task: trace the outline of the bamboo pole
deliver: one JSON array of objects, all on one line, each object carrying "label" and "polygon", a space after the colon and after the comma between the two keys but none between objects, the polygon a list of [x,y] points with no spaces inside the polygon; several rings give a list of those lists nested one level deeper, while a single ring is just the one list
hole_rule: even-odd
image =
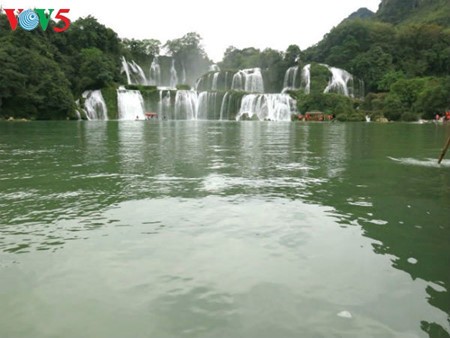
[{"label": "bamboo pole", "polygon": [[439,165],[442,161],[447,151],[450,146],[450,137],[449,137],[444,148],[443,148],[442,152],[438,161],[438,163]]}]

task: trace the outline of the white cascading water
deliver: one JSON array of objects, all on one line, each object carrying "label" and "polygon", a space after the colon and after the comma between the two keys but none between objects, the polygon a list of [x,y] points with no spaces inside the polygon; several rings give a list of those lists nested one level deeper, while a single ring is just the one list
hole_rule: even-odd
[{"label": "white cascading water", "polygon": [[148,82],[144,72],[142,68],[133,60],[131,64],[132,64],[134,70],[138,77],[139,84],[146,85],[148,84]]},{"label": "white cascading water", "polygon": [[202,120],[206,120],[208,115],[208,92],[204,91],[199,94],[198,99],[197,118],[198,119]]},{"label": "white cascading water", "polygon": [[[320,64],[330,70],[331,76],[328,84],[323,93],[335,92],[345,96],[354,97],[355,95],[353,75],[345,70],[330,66],[325,64]],[[300,78],[301,82],[299,88],[303,90],[305,94],[310,94],[311,84],[311,64],[308,64],[303,67]],[[291,67],[286,71],[284,83],[284,91],[287,89],[297,89],[296,80],[292,81],[292,77],[296,79],[297,74],[295,74],[295,67]],[[364,97],[364,84],[360,79],[358,83],[360,87],[358,95]]]},{"label": "white cascading water", "polygon": [[125,72],[127,77],[127,84],[131,84],[131,79],[129,67],[127,62],[125,58],[126,57],[122,57],[122,72]]},{"label": "white cascading water", "polygon": [[216,72],[215,74],[214,72],[212,83],[211,90],[213,91],[217,91],[218,89],[218,80],[220,72]]},{"label": "white cascading water", "polygon": [[165,90],[167,91],[160,90],[159,92],[160,96],[158,104],[158,117],[161,119],[168,119],[171,113],[171,94],[170,90]]},{"label": "white cascading water", "polygon": [[255,115],[259,120],[282,121],[291,121],[291,114],[296,114],[296,102],[287,94],[250,94],[243,97],[240,110],[235,119],[239,121],[244,115],[251,120]]},{"label": "white cascading water", "polygon": [[184,61],[182,64],[182,77],[181,82],[182,84],[186,84],[187,82],[186,72],[184,64]]},{"label": "white cascading water", "polygon": [[170,87],[172,88],[176,88],[176,86],[178,83],[178,78],[175,66],[175,59],[172,59],[172,63],[170,71]]},{"label": "white cascading water", "polygon": [[233,76],[232,85],[233,90],[243,91],[257,93],[264,93],[264,85],[262,76],[260,68],[254,68],[250,69],[245,69],[238,72]]},{"label": "white cascading water", "polygon": [[209,70],[209,72],[220,72],[220,67],[216,64],[212,64],[214,65],[210,65]]},{"label": "white cascading water", "polygon": [[308,64],[303,67],[301,75],[301,88],[303,88],[305,94],[310,94],[311,82],[311,64]]},{"label": "white cascading water", "polygon": [[180,119],[193,120],[197,119],[197,112],[198,102],[197,93],[194,91],[182,90],[178,90],[176,94],[175,101],[175,114],[174,119],[178,120]]},{"label": "white cascading water", "polygon": [[239,72],[238,72],[233,76],[232,81],[232,90],[243,91],[244,89],[244,77],[243,73]]},{"label": "white cascading water", "polygon": [[297,81],[298,71],[299,67],[297,66],[293,66],[295,67],[291,67],[286,71],[284,79],[284,83],[283,86],[284,90],[289,89],[297,89]]},{"label": "white cascading water", "polygon": [[[221,104],[220,117],[221,122],[225,118],[225,114],[228,114],[229,110],[230,98],[229,100],[230,92],[226,92],[224,96]],[[226,119],[228,119],[228,116],[226,116]]]},{"label": "white cascading water", "polygon": [[158,86],[162,85],[161,84],[161,71],[159,63],[158,58],[159,57],[155,56],[152,61],[150,68],[149,81],[149,85]]},{"label": "white cascading water", "polygon": [[144,101],[140,91],[136,90],[126,90],[123,88],[119,88],[117,92],[118,96],[118,100],[119,120],[145,120],[144,107]]},{"label": "white cascading water", "polygon": [[329,82],[327,87],[325,88],[324,93],[335,92],[347,96],[353,97],[353,87],[349,86],[350,82],[353,86],[353,75],[348,72],[342,69],[341,69],[323,64],[322,65],[328,68],[332,75]]},{"label": "white cascading water", "polygon": [[198,120],[217,119],[217,115],[216,115],[218,104],[218,92],[204,92],[200,93],[198,97],[197,118]]},{"label": "white cascading water", "polygon": [[84,103],[84,107],[86,114],[87,120],[108,120],[107,109],[104,99],[100,90],[96,90],[92,91],[86,91],[81,95],[85,99]]},{"label": "white cascading water", "polygon": [[126,57],[122,57],[122,72],[125,72],[127,77],[127,82],[129,85],[132,84],[147,85],[148,83],[147,79],[143,70],[142,69],[135,61],[129,62],[124,58]]}]

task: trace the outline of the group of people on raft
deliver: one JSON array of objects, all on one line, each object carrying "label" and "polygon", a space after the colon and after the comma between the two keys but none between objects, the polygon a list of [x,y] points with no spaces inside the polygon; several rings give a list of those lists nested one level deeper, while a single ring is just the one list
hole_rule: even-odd
[{"label": "group of people on raft", "polygon": [[297,114],[297,119],[301,121],[331,121],[335,119],[335,114],[327,114],[319,112],[308,112],[304,114]]},{"label": "group of people on raft", "polygon": [[444,122],[446,121],[450,121],[450,110],[448,111],[446,111],[443,115],[442,117],[440,114],[436,114],[435,119],[436,121],[440,121]]}]

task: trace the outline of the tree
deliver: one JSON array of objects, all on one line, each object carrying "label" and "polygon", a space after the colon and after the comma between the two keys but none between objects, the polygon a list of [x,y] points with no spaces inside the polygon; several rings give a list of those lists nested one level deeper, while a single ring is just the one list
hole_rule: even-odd
[{"label": "tree", "polygon": [[188,83],[194,83],[196,79],[206,72],[212,63],[209,59],[201,44],[202,37],[198,33],[190,32],[185,35],[181,38],[167,41],[164,46],[177,63],[176,67],[177,67],[178,74],[185,72],[186,74],[186,79]]},{"label": "tree", "polygon": [[115,67],[114,62],[100,50],[96,48],[86,48],[81,50],[80,65],[79,69],[80,71],[79,93],[87,89],[96,89],[108,86],[114,80]]}]

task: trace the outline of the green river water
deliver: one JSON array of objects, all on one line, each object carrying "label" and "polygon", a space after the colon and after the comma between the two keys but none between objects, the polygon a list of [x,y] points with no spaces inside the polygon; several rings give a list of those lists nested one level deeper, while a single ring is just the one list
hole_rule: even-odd
[{"label": "green river water", "polygon": [[0,337],[13,337],[146,337],[165,338],[188,337],[258,338],[325,337],[450,337],[450,153],[440,167],[436,162],[450,127],[431,124],[372,124],[173,121],[163,122],[0,122]]}]

